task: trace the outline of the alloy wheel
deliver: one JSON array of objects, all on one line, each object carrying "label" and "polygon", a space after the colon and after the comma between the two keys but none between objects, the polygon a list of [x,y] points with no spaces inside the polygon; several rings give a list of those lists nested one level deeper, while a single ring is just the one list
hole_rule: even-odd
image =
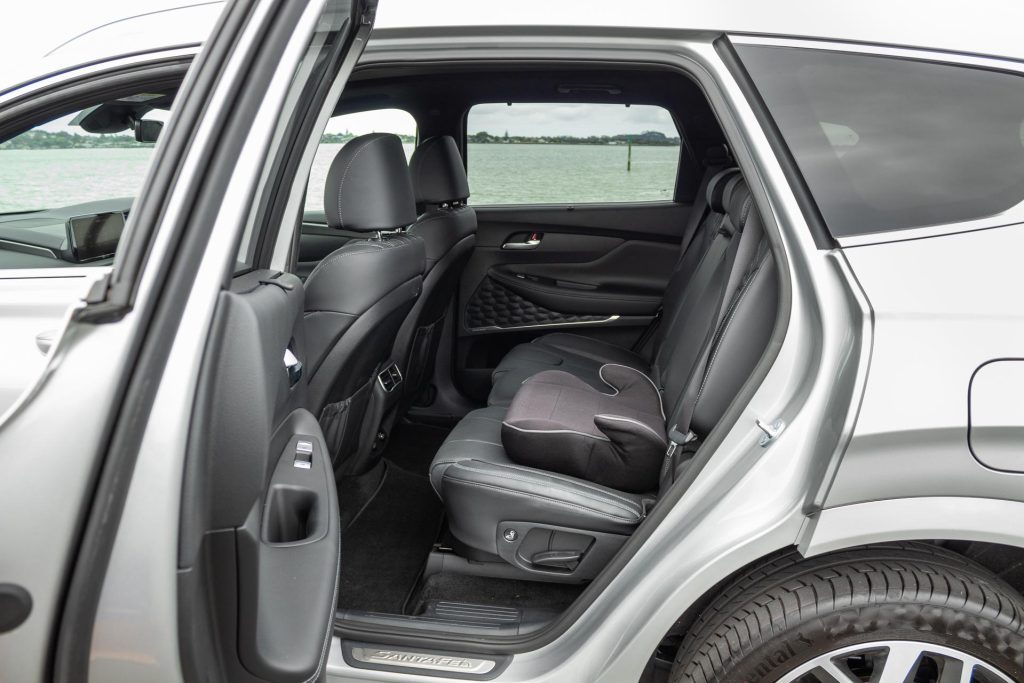
[{"label": "alloy wheel", "polygon": [[955,649],[922,642],[893,640],[869,643],[838,649],[822,654],[785,675],[778,683],[1013,683],[1012,679],[981,659]]}]

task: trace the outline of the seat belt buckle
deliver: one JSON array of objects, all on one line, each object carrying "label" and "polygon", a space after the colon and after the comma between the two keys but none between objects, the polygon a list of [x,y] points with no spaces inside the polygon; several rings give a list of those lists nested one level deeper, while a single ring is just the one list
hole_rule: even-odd
[{"label": "seat belt buckle", "polygon": [[668,431],[669,444],[666,453],[666,457],[671,458],[681,445],[688,444],[697,438],[695,433],[690,429],[685,435],[678,431],[677,425]]}]

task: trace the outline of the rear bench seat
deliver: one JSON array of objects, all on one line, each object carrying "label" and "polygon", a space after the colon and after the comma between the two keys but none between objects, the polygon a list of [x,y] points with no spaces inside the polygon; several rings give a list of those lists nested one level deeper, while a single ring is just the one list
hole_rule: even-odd
[{"label": "rear bench seat", "polygon": [[[548,404],[531,408],[532,379],[511,409],[497,404],[472,412],[456,426],[434,458],[430,471],[432,486],[445,503],[451,531],[462,547],[459,551],[476,559],[501,559],[540,580],[577,582],[591,579],[604,566],[684,467],[700,442],[718,422],[765,349],[776,316],[778,292],[775,266],[745,182],[733,173],[711,203],[709,243],[666,316],[652,365],[633,369],[645,369],[661,413],[652,419],[650,404],[645,404],[643,421],[667,447],[661,462],[635,459],[627,451],[620,466],[643,468],[642,476],[612,466],[596,472],[559,449],[566,432],[581,439],[602,437],[601,426],[580,423],[581,415]],[[575,391],[594,391],[600,404],[614,410],[614,392],[600,377],[604,359],[570,335],[552,335],[574,361],[556,365],[557,369],[574,368],[567,381],[559,372],[543,374],[543,382],[566,382]],[[539,418],[543,421],[530,439],[507,443],[517,452],[509,452],[501,432]],[[529,346],[549,348],[550,340]]]},{"label": "rear bench seat", "polygon": [[673,338],[680,334],[678,314],[688,284],[721,224],[725,214],[724,195],[727,187],[740,181],[739,171],[735,167],[713,173],[706,182],[705,202],[696,204],[691,219],[695,224],[685,231],[684,248],[667,285],[662,305],[662,318],[643,354],[632,350],[579,335],[564,333],[554,333],[539,337],[532,342],[514,347],[502,360],[492,374],[492,389],[488,398],[488,405],[507,406],[527,378],[545,370],[556,369],[571,373],[596,388],[604,387],[598,373],[601,366],[610,363],[628,366],[650,375],[657,374],[651,369],[661,361],[660,354],[666,338]]}]

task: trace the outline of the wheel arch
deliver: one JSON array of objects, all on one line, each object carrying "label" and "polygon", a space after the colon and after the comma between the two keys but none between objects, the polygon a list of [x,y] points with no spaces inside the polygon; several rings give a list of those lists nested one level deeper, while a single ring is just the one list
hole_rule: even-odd
[{"label": "wheel arch", "polygon": [[1019,522],[1024,516],[1024,502],[992,498],[932,496],[872,501],[825,509],[810,518],[801,536],[798,549],[803,556],[808,557],[848,548],[892,541],[933,540],[989,543],[1024,549],[1024,529]]},{"label": "wheel arch", "polygon": [[809,518],[797,544],[768,553],[730,572],[696,599],[667,631],[651,658],[649,669],[670,663],[677,648],[708,604],[732,583],[758,565],[795,551],[805,558],[845,550],[854,550],[888,542],[919,541],[931,543],[960,554],[995,574],[1024,596],[1024,529],[1018,520],[1024,519],[1024,502],[968,497],[923,497],[866,502],[824,510]]}]

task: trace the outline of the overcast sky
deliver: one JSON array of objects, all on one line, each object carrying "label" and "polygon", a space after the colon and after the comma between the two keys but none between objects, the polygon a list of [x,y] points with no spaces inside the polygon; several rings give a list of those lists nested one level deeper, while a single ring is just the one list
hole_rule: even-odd
[{"label": "overcast sky", "polygon": [[506,131],[513,136],[556,136],[561,135],[592,136],[638,133],[651,130],[661,132],[670,137],[678,135],[669,113],[660,107],[644,105],[578,104],[565,103],[555,104],[512,104],[503,103],[477,105],[470,110],[467,122],[468,133],[485,131],[493,135],[503,135]]}]

